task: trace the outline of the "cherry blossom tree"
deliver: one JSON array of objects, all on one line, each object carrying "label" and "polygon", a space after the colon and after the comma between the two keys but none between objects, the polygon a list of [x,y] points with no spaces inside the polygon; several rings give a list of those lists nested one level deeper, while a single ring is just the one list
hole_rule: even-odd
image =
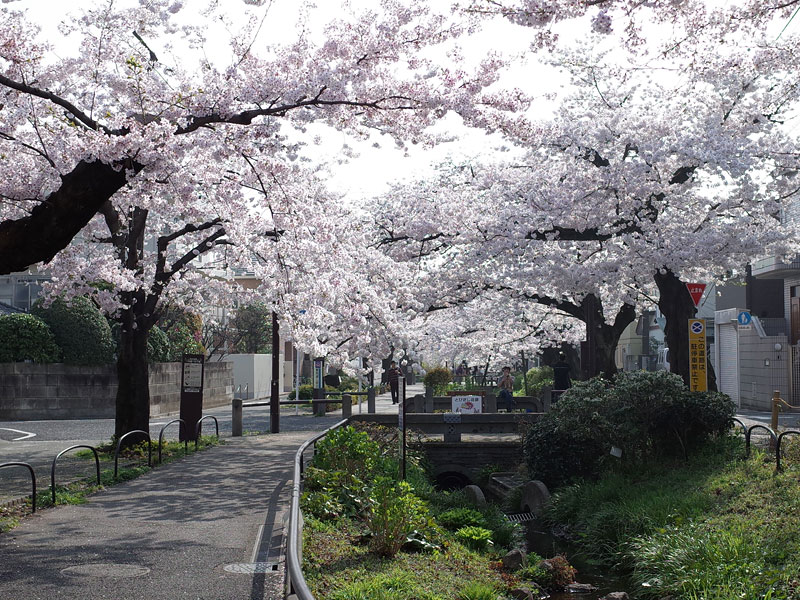
[{"label": "cherry blossom tree", "polygon": [[[364,252],[337,238],[351,217],[325,203],[332,201],[306,163],[305,144],[318,141],[308,128],[317,124],[363,137],[373,130],[392,135],[399,145],[426,141],[426,127],[450,109],[468,111],[476,121],[480,117],[472,104],[493,81],[493,60],[471,73],[435,64],[423,54],[426,48],[447,41],[461,31],[447,16],[411,2],[383,0],[378,10],[364,10],[315,29],[307,10],[295,38],[284,44],[265,45],[258,36],[271,7],[238,5],[234,20],[214,1],[205,10],[189,12],[179,0],[147,0],[127,8],[112,2],[92,6],[60,25],[70,50],[49,48],[26,13],[4,5],[0,15],[0,272],[24,269],[39,261],[52,261],[50,293],[90,294],[121,323],[116,433],[147,428],[148,412],[146,337],[166,305],[193,307],[222,300],[238,290],[222,277],[230,267],[245,268],[260,275],[264,283],[257,296],[284,316],[282,322],[314,354],[368,343],[359,327],[391,320],[373,292],[363,289],[376,266]],[[364,276],[338,275],[355,264]],[[320,337],[323,326],[343,333]],[[500,110],[513,107],[517,100],[496,103]],[[362,301],[349,296],[361,286]],[[320,278],[323,265],[334,273]],[[67,246],[79,234],[80,243]]]},{"label": "cherry blossom tree", "polygon": [[507,292],[514,303],[523,296],[586,322],[589,350],[598,357],[595,372],[613,373],[613,351],[623,328],[635,318],[635,308],[655,297],[668,322],[666,333],[673,369],[688,379],[688,347],[686,319],[696,313],[683,278],[717,280],[726,271],[740,268],[754,256],[796,250],[796,229],[779,218],[783,208],[796,198],[797,143],[784,123],[791,118],[798,99],[793,76],[797,60],[796,37],[778,41],[764,37],[754,41],[709,45],[696,42],[690,51],[663,56],[651,48],[610,55],[597,42],[551,49],[548,59],[571,76],[572,88],[559,96],[553,119],[524,119],[499,127],[517,146],[527,148],[526,156],[505,168],[473,166],[468,182],[436,182],[425,191],[413,194],[422,203],[413,226],[395,215],[387,220],[380,235],[385,246],[408,245],[403,261],[432,253],[425,263],[447,273],[452,285],[440,289],[443,302],[455,307],[486,291]]}]

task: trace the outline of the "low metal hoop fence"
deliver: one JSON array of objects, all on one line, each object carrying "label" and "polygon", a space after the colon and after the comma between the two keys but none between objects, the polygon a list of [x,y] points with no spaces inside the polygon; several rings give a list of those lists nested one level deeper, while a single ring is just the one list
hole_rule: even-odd
[{"label": "low metal hoop fence", "polygon": [[15,466],[27,468],[29,470],[31,478],[32,486],[31,500],[32,504],[32,512],[35,513],[36,511],[36,479],[33,467],[30,464],[22,462],[9,462],[0,464],[0,468],[9,467],[15,467]]},{"label": "low metal hoop fence", "polygon": [[52,501],[55,506],[56,502],[56,485],[55,481],[56,465],[57,461],[61,456],[70,451],[79,448],[85,448],[89,449],[93,452],[96,464],[96,479],[98,487],[101,483],[99,457],[97,450],[93,446],[87,445],[75,445],[61,451],[52,461],[51,470],[51,483]]}]

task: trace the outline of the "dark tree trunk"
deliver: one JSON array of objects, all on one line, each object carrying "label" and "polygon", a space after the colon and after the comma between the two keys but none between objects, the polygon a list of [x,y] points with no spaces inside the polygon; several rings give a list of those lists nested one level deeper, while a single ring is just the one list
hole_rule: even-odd
[{"label": "dark tree trunk", "polygon": [[[682,377],[685,384],[689,387],[689,353],[688,320],[695,317],[696,309],[686,286],[672,271],[667,270],[663,273],[657,271],[654,278],[659,291],[658,307],[666,320],[665,329],[665,339],[669,352],[670,371]],[[713,391],[717,390],[715,375],[712,365],[707,361],[708,389]]]},{"label": "dark tree trunk", "polygon": [[626,327],[635,320],[636,316],[635,308],[629,304],[623,304],[616,315],[613,323],[608,323],[605,319],[601,300],[592,294],[588,294],[583,300],[580,307],[583,314],[583,320],[586,324],[587,338],[582,348],[582,374],[586,379],[601,375],[607,378],[613,377],[617,371],[615,360],[615,354],[619,339]]},{"label": "dark tree trunk", "polygon": [[[118,388],[116,402],[115,436],[119,437],[130,431],[139,429],[149,432],[150,408],[149,383],[149,369],[147,351],[149,327],[143,327],[136,321],[135,306],[125,310],[120,317],[121,329],[119,351],[117,362]],[[134,436],[130,443],[139,443],[142,439]]]}]

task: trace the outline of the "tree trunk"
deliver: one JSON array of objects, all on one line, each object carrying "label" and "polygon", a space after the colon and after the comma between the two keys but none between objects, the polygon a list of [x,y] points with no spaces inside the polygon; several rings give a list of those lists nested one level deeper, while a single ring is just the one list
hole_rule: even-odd
[{"label": "tree trunk", "polygon": [[[669,352],[670,371],[682,377],[686,385],[689,386],[689,353],[688,320],[695,317],[696,309],[686,286],[672,271],[668,270],[664,273],[656,272],[654,278],[660,294],[658,304],[660,310],[666,319],[665,332],[665,339]],[[716,391],[716,380],[714,371],[709,359],[707,362],[708,386],[709,391]]]},{"label": "tree trunk", "polygon": [[601,375],[607,378],[613,377],[617,371],[615,360],[615,354],[619,339],[626,327],[636,319],[635,308],[629,304],[624,304],[620,307],[613,323],[608,323],[605,319],[601,300],[592,294],[588,294],[582,302],[581,307],[586,325],[587,338],[582,348],[582,372],[585,379]]},{"label": "tree trunk", "polygon": [[[147,345],[149,327],[134,326],[137,321],[134,307],[124,310],[120,317],[121,331],[119,352],[117,362],[118,388],[116,402],[115,434],[118,438],[124,434],[137,429],[149,432],[150,408]],[[132,436],[131,443],[138,443],[142,441],[140,437]]]}]

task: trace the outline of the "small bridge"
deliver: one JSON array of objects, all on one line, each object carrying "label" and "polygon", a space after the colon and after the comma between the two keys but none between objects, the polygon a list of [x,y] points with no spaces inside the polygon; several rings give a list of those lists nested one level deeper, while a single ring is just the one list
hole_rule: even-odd
[{"label": "small bridge", "polygon": [[[407,413],[405,417],[408,429],[421,434],[421,442],[414,441],[410,446],[421,448],[432,468],[432,474],[442,488],[452,489],[475,483],[489,471],[515,471],[523,461],[521,434],[525,429],[540,418],[542,413],[525,413],[464,414],[456,413]],[[395,414],[355,414],[351,420],[393,427],[398,427],[398,418]]]}]

